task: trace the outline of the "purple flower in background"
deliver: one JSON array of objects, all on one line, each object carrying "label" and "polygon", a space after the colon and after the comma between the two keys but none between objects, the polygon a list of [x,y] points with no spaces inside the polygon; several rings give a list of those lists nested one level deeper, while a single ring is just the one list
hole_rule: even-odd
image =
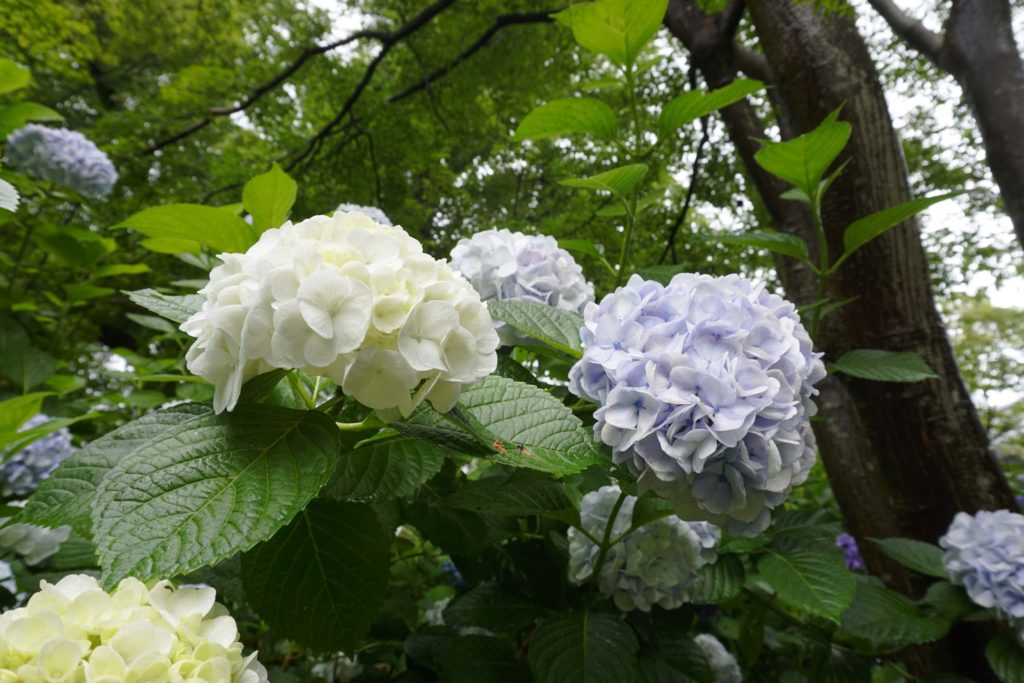
[{"label": "purple flower in background", "polygon": [[642,487],[669,499],[683,519],[705,519],[725,526],[733,534],[756,535],[770,524],[770,511],[782,503],[791,488],[805,481],[815,460],[816,445],[808,420],[815,412],[813,387],[826,373],[793,304],[742,277],[679,274],[666,286],[633,276],[625,286],[586,308],[581,336],[585,355],[570,371],[570,391],[602,404],[595,413],[595,435],[612,449],[614,462],[623,463],[638,476]]},{"label": "purple flower in background", "polygon": [[[66,427],[55,431],[35,441],[9,459],[3,466],[0,475],[2,482],[0,489],[5,497],[24,497],[36,489],[40,483],[48,477],[57,466],[72,453],[71,435]],[[39,414],[28,420],[18,431],[26,431],[44,425],[50,418],[45,415]]]},{"label": "purple flower in background", "polygon": [[387,226],[393,226],[394,224],[381,208],[348,203],[342,203],[335,209],[335,213],[342,212],[357,212],[368,216],[379,224]]},{"label": "purple flower in background", "polygon": [[844,553],[844,557],[847,568],[857,571],[862,571],[866,569],[865,564],[860,554],[856,539],[845,531],[837,536],[835,542],[837,547],[841,548]]},{"label": "purple flower in background", "polygon": [[87,196],[102,197],[110,193],[118,178],[118,173],[107,155],[81,133],[65,129],[58,129],[36,124],[29,124],[10,134],[8,138],[7,157],[11,165],[32,176],[72,188]]}]

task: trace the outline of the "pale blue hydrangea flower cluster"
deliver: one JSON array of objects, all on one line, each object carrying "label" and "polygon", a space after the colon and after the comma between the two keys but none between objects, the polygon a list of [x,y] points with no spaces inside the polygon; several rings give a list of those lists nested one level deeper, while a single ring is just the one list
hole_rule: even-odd
[{"label": "pale blue hydrangea flower cluster", "polygon": [[334,211],[347,213],[352,212],[358,212],[368,216],[379,224],[387,226],[393,226],[394,224],[381,208],[348,203],[342,203]]},{"label": "pale blue hydrangea flower cluster", "polygon": [[118,173],[107,155],[81,133],[65,129],[58,129],[36,124],[29,124],[10,134],[8,138],[7,157],[11,165],[32,176],[72,188],[85,195],[102,198],[111,191],[118,179]]},{"label": "pale blue hydrangea flower cluster", "polygon": [[1024,642],[1024,515],[1005,510],[993,511],[981,511],[973,516],[963,512],[956,515],[946,534],[938,542],[946,550],[943,559],[946,570],[955,584],[963,585],[971,599],[980,606],[994,610],[1013,625]]},{"label": "pale blue hydrangea flower cluster", "polygon": [[[72,453],[71,435],[67,428],[61,428],[33,442],[24,449],[7,460],[0,471],[0,489],[5,497],[25,497],[37,488],[40,483],[47,478],[58,465]],[[18,431],[26,431],[43,425],[50,419],[45,415],[40,414],[30,418]]]},{"label": "pale blue hydrangea flower cluster", "polygon": [[708,663],[711,670],[714,683],[742,683],[742,672],[735,658],[716,637],[710,634],[699,634],[694,639]]},{"label": "pale blue hydrangea flower cluster", "polygon": [[[612,598],[618,608],[624,611],[636,609],[646,612],[655,604],[668,609],[675,609],[688,600],[700,568],[715,561],[720,530],[708,522],[688,522],[669,516],[647,523],[627,535],[608,550],[598,581],[598,590]],[[610,516],[621,491],[618,486],[605,486],[582,497],[580,512],[582,528],[594,538],[602,538]],[[569,567],[570,580],[581,584],[592,577],[600,550],[593,541],[575,527],[568,530],[570,562]],[[614,539],[626,533],[632,523],[636,497],[627,495],[615,518],[610,538]]]},{"label": "pale blue hydrangea flower cluster", "polygon": [[[515,300],[532,301],[580,313],[586,305],[594,300],[594,288],[586,279],[580,266],[568,251],[559,247],[555,238],[543,235],[529,235],[504,229],[490,229],[460,240],[451,252],[451,266],[467,279],[480,294],[482,300]],[[499,322],[496,326],[504,344],[513,344],[523,338]]]},{"label": "pale blue hydrangea flower cluster", "polygon": [[570,391],[601,404],[595,415],[595,435],[612,448],[615,463],[623,463],[638,476],[643,490],[653,490],[671,501],[683,519],[705,519],[725,526],[732,533],[755,536],[770,525],[770,510],[780,505],[791,488],[805,481],[815,460],[816,447],[808,418],[815,413],[813,385],[825,376],[824,367],[792,303],[741,277],[679,274],[666,286],[634,276],[625,285],[585,310],[585,324],[581,334],[585,355],[570,371]]}]

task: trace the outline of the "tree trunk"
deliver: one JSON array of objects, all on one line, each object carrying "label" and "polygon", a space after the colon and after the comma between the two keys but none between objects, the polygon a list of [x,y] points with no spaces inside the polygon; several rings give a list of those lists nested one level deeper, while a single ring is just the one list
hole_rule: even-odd
[{"label": "tree trunk", "polygon": [[[987,445],[987,439],[962,382],[930,290],[927,262],[915,221],[909,221],[874,241],[847,262],[829,284],[831,300],[857,299],[826,318],[817,344],[831,360],[856,347],[918,352],[941,378],[912,384],[878,383],[834,375],[823,382],[818,403],[824,418],[814,424],[820,451],[835,495],[851,531],[860,540],[869,568],[896,588],[914,594],[921,589],[921,578],[884,559],[866,538],[902,536],[934,542],[944,533],[956,511],[1015,507],[1010,489]],[[774,80],[781,129],[797,134],[812,129],[832,110],[843,105],[842,118],[853,123],[853,136],[842,157],[851,163],[826,196],[824,211],[830,254],[842,253],[842,229],[857,218],[911,198],[904,160],[874,67],[861,38],[850,20],[817,12],[810,5],[770,0],[749,0],[749,7]],[[754,163],[755,137],[766,137],[754,110],[743,101],[721,112],[737,151],[778,229],[804,238],[813,247],[810,223],[803,206],[778,198],[784,187]],[[719,87],[735,76],[731,33],[723,36],[721,23],[703,15],[691,0],[672,0],[665,23],[684,41],[711,87]],[[984,681],[990,674],[977,656],[981,651],[974,633],[942,653],[971,660],[941,663]],[[787,258],[779,271],[790,297],[805,303],[813,299],[808,272]]]}]

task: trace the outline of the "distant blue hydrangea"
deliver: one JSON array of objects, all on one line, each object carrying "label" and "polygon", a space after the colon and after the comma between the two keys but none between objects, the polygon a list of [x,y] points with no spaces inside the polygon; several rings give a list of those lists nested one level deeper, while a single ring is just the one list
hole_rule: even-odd
[{"label": "distant blue hydrangea", "polygon": [[[647,613],[654,604],[670,610],[676,608],[688,600],[700,568],[715,561],[721,533],[718,528],[706,522],[687,522],[671,515],[648,523],[635,530],[609,549],[597,581],[600,592],[611,597],[619,609],[626,611],[638,609]],[[616,501],[621,492],[618,486],[606,486],[583,496],[580,509],[581,525],[594,539],[602,537]],[[568,530],[570,560],[569,565],[570,579],[580,584],[592,577],[600,550],[598,545],[575,527]],[[613,522],[611,538],[619,537],[631,527],[637,497],[627,496]]]},{"label": "distant blue hydrangea", "polygon": [[792,303],[741,277],[679,274],[666,286],[633,275],[627,284],[584,310],[585,324],[581,334],[585,354],[569,372],[571,392],[602,404],[595,414],[595,435],[612,448],[615,463],[623,463],[639,477],[641,486],[671,500],[681,518],[710,520],[739,535],[756,535],[770,525],[770,511],[781,504],[792,487],[805,481],[815,460],[816,447],[808,418],[815,413],[813,385],[825,376],[824,367]]},{"label": "distant blue hydrangea", "polygon": [[841,548],[844,553],[844,558],[847,568],[857,571],[863,571],[866,567],[861,555],[855,538],[850,534],[843,532],[837,536],[835,542],[837,547]]},{"label": "distant blue hydrangea", "polygon": [[7,158],[11,165],[32,176],[72,188],[85,195],[102,198],[111,191],[118,178],[118,173],[107,155],[81,133],[65,129],[58,129],[36,124],[29,124],[10,134],[7,141]]},{"label": "distant blue hydrangea", "polygon": [[[62,428],[35,441],[9,459],[0,470],[0,489],[5,497],[22,498],[33,492],[72,451],[71,436],[68,428]],[[46,416],[41,414],[33,417],[24,424],[19,431],[25,431],[40,426],[50,419]]]},{"label": "distant blue hydrangea", "polygon": [[393,223],[381,208],[347,203],[342,203],[335,209],[334,213],[343,212],[356,212],[361,213],[373,219],[376,223],[388,226],[393,226]]},{"label": "distant blue hydrangea", "polygon": [[1024,642],[1024,515],[1004,510],[994,512],[982,511],[973,516],[962,512],[956,515],[945,536],[938,541],[945,550],[944,565],[953,582],[964,586],[971,599],[980,606],[995,610],[1016,628],[1020,637]]}]

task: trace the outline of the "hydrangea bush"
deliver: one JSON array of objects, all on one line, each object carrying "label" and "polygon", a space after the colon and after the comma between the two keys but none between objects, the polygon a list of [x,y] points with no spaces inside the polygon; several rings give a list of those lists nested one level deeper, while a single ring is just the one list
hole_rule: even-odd
[{"label": "hydrangea bush", "polygon": [[[6,497],[20,498],[29,495],[64,460],[72,454],[71,433],[66,427],[57,430],[31,443],[22,450],[9,458],[0,470],[0,491]],[[39,427],[49,421],[49,416],[39,414],[29,419],[18,431],[26,431]]]},{"label": "hydrangea bush", "polygon": [[93,197],[103,197],[110,193],[118,179],[118,173],[107,155],[81,133],[65,129],[57,129],[37,124],[29,124],[9,134],[6,156],[10,165],[32,176],[71,188],[85,195]]}]

